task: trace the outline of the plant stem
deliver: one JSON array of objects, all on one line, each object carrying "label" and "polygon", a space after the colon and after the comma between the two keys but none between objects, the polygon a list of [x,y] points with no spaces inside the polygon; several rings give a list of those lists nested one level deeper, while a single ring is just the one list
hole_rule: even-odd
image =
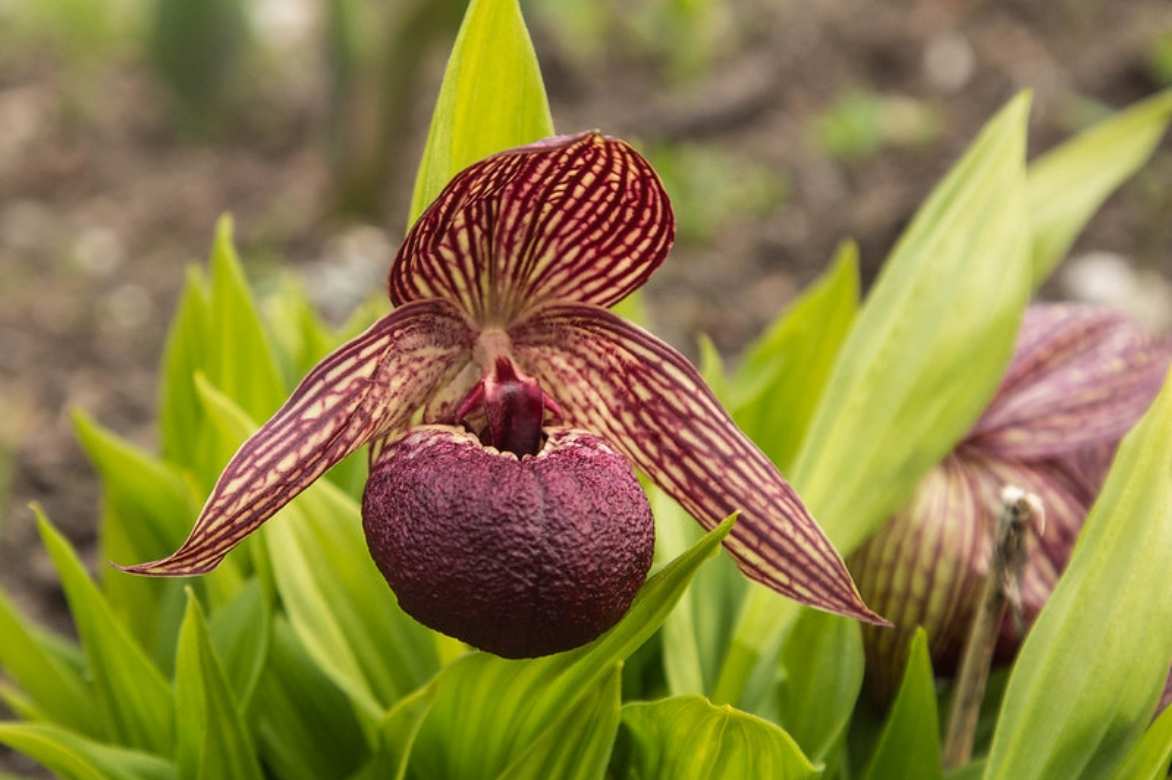
[{"label": "plant stem", "polygon": [[1037,497],[1013,486],[1006,486],[1002,493],[1002,509],[998,518],[990,568],[976,613],[973,619],[952,698],[944,747],[943,763],[946,769],[958,768],[970,762],[981,705],[984,698],[993,655],[1006,607],[1013,606],[1015,618],[1020,619],[1020,597],[1019,582],[1027,559],[1026,532],[1031,523],[1041,524],[1043,517],[1040,502]]}]

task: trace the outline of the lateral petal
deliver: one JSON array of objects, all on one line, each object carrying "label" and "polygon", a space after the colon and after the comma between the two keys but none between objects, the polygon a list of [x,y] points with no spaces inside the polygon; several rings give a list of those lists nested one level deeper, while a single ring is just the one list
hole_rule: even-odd
[{"label": "lateral petal", "polygon": [[736,510],[742,514],[725,544],[746,575],[801,603],[875,623],[884,621],[863,603],[841,558],[776,468],[735,425],[692,366],[679,352],[650,334],[595,306],[555,303],[511,330],[514,354],[560,405],[567,423],[605,437],[708,529]]},{"label": "lateral petal", "polygon": [[163,560],[124,567],[130,573],[184,577],[209,571],[236,545],[337,462],[374,437],[384,437],[405,428],[413,414],[469,357],[475,334],[460,311],[443,300],[415,302],[399,308],[325,358],[304,379],[278,412],[243,444],[224,469],[199,516],[191,534],[178,551]]},{"label": "lateral petal", "polygon": [[1024,318],[1013,360],[994,399],[965,442],[1002,457],[1026,459],[1065,455],[1085,447],[1115,444],[1138,420],[1159,391],[1172,353],[1167,344],[1153,337],[1121,313],[1100,307],[1074,304],[1032,305]]},{"label": "lateral petal", "polygon": [[492,156],[458,173],[410,230],[393,263],[389,278],[390,298],[396,305],[436,296],[457,303],[480,323],[507,324],[538,304],[554,299],[610,306],[641,285],[666,256],[674,237],[674,220],[667,195],[649,163],[623,141],[591,132],[572,136],[559,136]]}]

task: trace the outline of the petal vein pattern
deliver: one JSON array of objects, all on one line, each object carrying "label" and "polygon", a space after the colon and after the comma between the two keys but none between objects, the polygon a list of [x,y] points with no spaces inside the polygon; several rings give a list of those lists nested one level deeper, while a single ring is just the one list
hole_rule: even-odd
[{"label": "petal vein pattern", "polygon": [[1016,353],[998,392],[968,438],[966,443],[1006,457],[1039,458],[1061,455],[1082,447],[1117,441],[1144,412],[1162,384],[1169,357],[1168,344],[1137,327],[1122,313],[1085,305],[1055,304],[1033,306],[1026,312]]},{"label": "petal vein pattern", "polygon": [[544,308],[510,330],[514,349],[523,366],[558,400],[570,424],[605,437],[709,529],[738,509],[742,514],[726,544],[746,575],[799,602],[872,622],[884,622],[862,603],[843,561],[773,464],[739,431],[690,363],[672,347],[604,310],[590,305],[557,304]]},{"label": "petal vein pattern", "polygon": [[436,297],[456,303],[479,323],[507,324],[543,302],[555,300],[610,306],[638,288],[665,258],[674,238],[674,220],[666,193],[649,163],[626,143],[594,132],[560,137],[501,153],[475,164],[457,175],[411,229],[390,270],[389,291],[394,304]]},{"label": "petal vein pattern", "polygon": [[468,359],[475,334],[455,306],[434,299],[402,306],[323,360],[305,377],[285,405],[234,454],[212,491],[189,538],[179,550],[164,560],[127,567],[126,571],[143,574],[182,576],[210,571],[237,544],[336,463],[375,436],[384,437],[405,428],[413,413]]}]

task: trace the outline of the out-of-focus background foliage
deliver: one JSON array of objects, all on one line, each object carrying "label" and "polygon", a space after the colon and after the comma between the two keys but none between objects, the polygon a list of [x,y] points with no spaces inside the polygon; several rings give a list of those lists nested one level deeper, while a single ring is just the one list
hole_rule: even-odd
[{"label": "out-of-focus background foliage", "polygon": [[[403,229],[412,180],[444,61],[465,3],[449,0],[0,0],[0,584],[42,620],[63,621],[61,594],[24,504],[36,497],[83,549],[91,549],[98,509],[96,482],[73,439],[67,409],[75,405],[146,444],[153,441],[154,371],[185,264],[205,256],[215,216],[231,211],[251,279],[262,291],[297,279],[317,306],[337,322],[379,288]],[[560,132],[597,128],[635,140],[652,158],[674,199],[680,230],[678,249],[648,287],[647,301],[656,330],[688,352],[703,332],[730,358],[825,265],[840,238],[859,239],[865,276],[870,277],[914,208],[982,122],[1022,86],[1035,89],[1031,153],[1172,81],[1172,6],[1165,0],[891,0],[529,0],[525,5]],[[1159,329],[1172,325],[1172,149],[1167,141],[1151,163],[1093,222],[1045,294],[1121,303]]]}]

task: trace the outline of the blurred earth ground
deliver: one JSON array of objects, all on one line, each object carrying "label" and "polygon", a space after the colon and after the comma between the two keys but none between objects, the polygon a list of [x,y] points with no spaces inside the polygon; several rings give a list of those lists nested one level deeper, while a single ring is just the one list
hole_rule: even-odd
[{"label": "blurred earth ground", "polygon": [[[128,0],[0,0],[0,586],[37,618],[60,627],[65,621],[63,597],[35,535],[27,502],[35,499],[92,560],[99,507],[96,480],[73,438],[68,409],[77,406],[124,435],[151,447],[157,363],[186,264],[204,261],[217,214],[232,212],[251,281],[263,294],[291,270],[334,323],[381,285],[402,231],[414,170],[461,3],[453,0],[428,41],[399,58],[406,90],[382,164],[372,169],[380,197],[363,219],[345,216],[338,136],[340,101],[324,39],[326,2],[261,0],[248,3],[248,50],[226,77],[229,93],[214,116],[183,113],[160,80],[158,61],[150,56],[147,4]],[[653,328],[690,354],[703,332],[730,358],[821,270],[841,238],[857,238],[869,280],[916,207],[984,121],[1019,88],[1034,89],[1031,155],[1104,115],[1172,83],[1172,5],[1165,0],[901,0],[897,2],[761,0],[535,0],[525,3],[559,132],[596,128],[637,141],[663,175],[676,207],[680,239],[672,256],[646,289]],[[1045,294],[1102,300],[1125,306],[1158,329],[1172,326],[1172,144],[1166,140],[1154,159],[1095,219]],[[414,5],[403,0],[389,14],[408,17]],[[0,769],[28,766],[0,753]]]}]

